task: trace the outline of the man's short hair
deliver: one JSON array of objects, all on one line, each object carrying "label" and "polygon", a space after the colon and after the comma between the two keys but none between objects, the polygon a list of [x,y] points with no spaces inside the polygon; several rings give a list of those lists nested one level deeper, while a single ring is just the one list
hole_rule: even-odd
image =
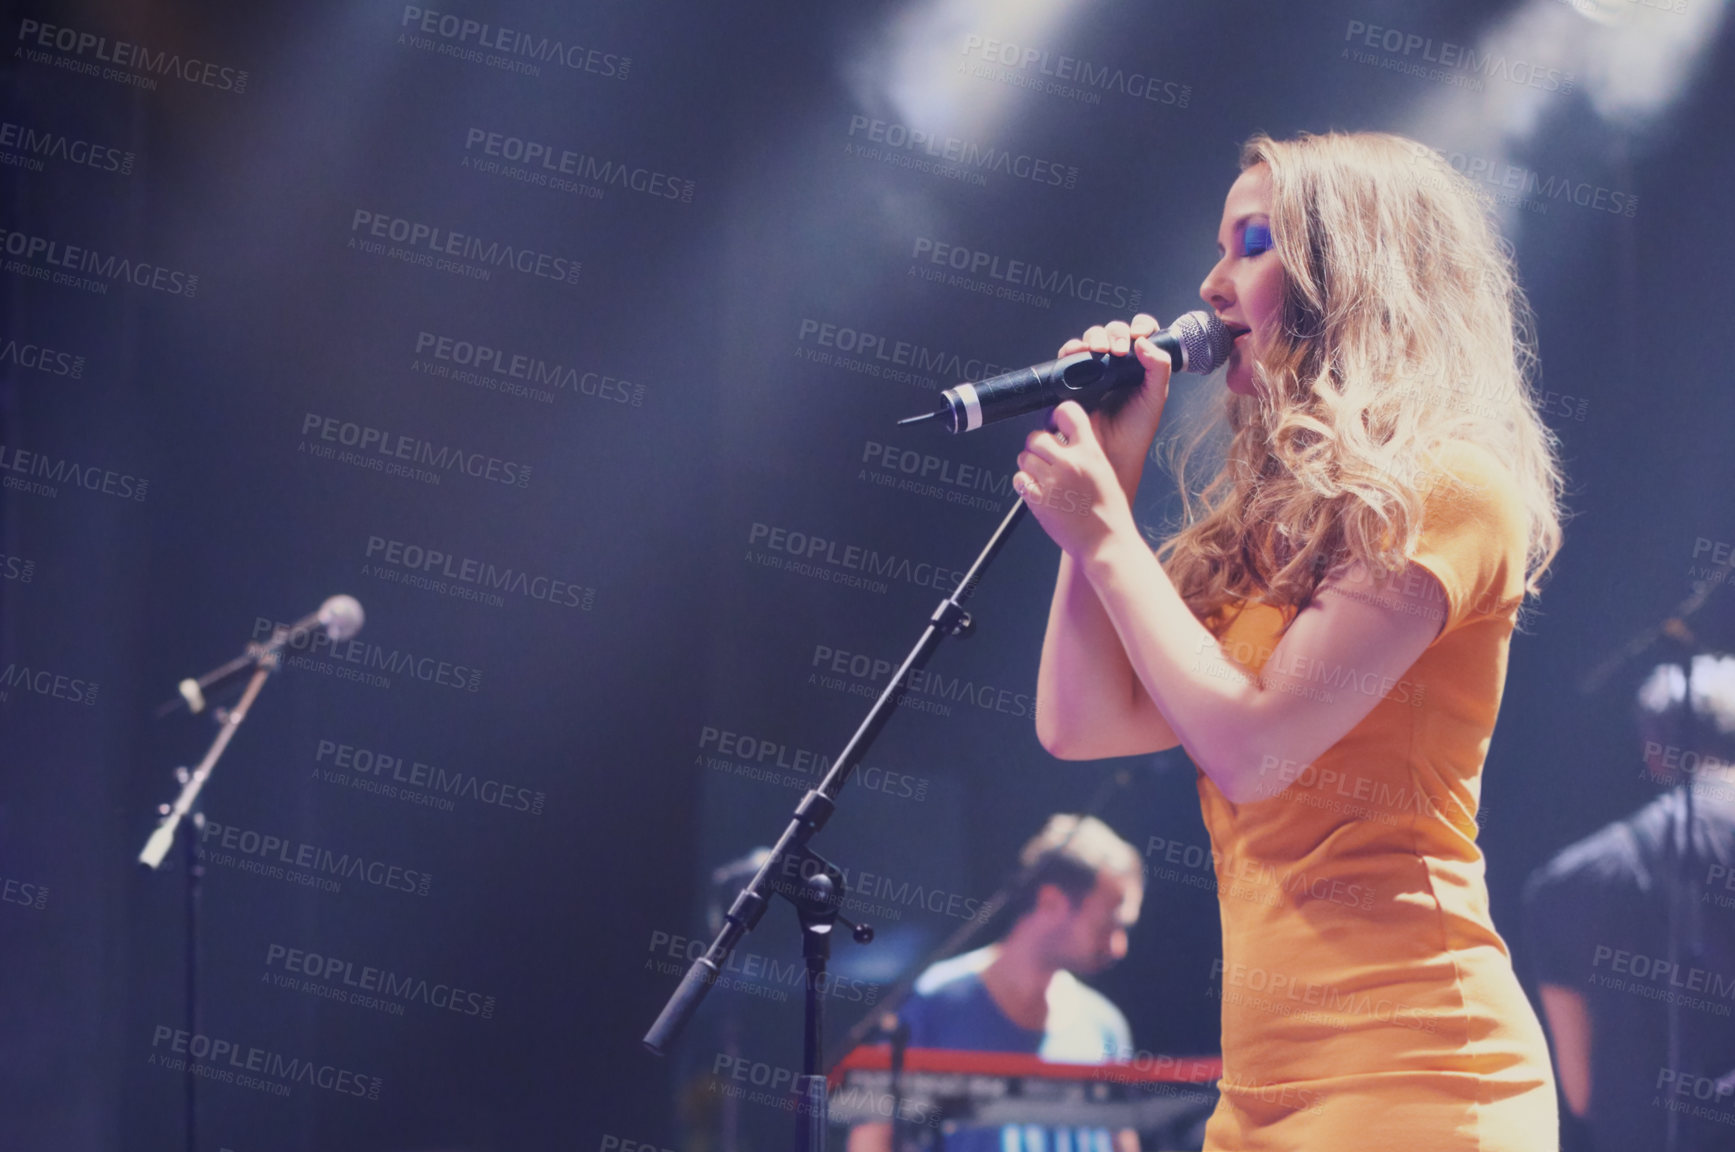
[{"label": "man's short hair", "polygon": [[1009,902],[1014,917],[1021,917],[1033,909],[1039,889],[1045,885],[1057,886],[1075,907],[1094,889],[1102,872],[1109,872],[1142,883],[1143,867],[1138,852],[1102,821],[1090,816],[1057,813],[1049,819],[1041,831],[1025,844],[1020,854],[1022,884]]}]

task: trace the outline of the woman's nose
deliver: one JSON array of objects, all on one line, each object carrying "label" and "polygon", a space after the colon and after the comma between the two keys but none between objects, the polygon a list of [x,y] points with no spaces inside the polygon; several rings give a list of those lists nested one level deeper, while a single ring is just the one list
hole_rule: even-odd
[{"label": "woman's nose", "polygon": [[1222,271],[1222,265],[1221,261],[1207,273],[1200,287],[1200,297],[1208,305],[1220,312],[1233,305],[1234,299],[1232,285]]}]

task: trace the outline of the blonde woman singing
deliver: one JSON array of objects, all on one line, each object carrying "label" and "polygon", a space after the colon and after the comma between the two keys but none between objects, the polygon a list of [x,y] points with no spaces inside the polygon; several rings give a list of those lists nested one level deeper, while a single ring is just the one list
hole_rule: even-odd
[{"label": "blonde woman singing", "polygon": [[1045,748],[1065,760],[1123,756],[1182,746],[1192,759],[1217,871],[1225,960],[1208,987],[1221,998],[1224,1077],[1205,1147],[1226,1152],[1547,1152],[1558,1148],[1555,1088],[1543,1035],[1491,920],[1476,823],[1483,763],[1499,707],[1516,615],[1560,545],[1560,478],[1553,442],[1533,404],[1531,326],[1507,253],[1471,185],[1432,151],[1395,135],[1335,134],[1247,142],[1200,295],[1237,335],[1225,372],[1229,444],[1222,469],[1189,506],[1185,526],[1154,555],[1135,524],[1130,505],[1164,410],[1170,364],[1146,338],[1159,327],[1148,314],[1092,328],[1060,350],[1133,351],[1147,368],[1144,386],[1111,415],[1064,403],[1020,455],[1015,487],[1063,551],[1038,676],[1037,732]]}]

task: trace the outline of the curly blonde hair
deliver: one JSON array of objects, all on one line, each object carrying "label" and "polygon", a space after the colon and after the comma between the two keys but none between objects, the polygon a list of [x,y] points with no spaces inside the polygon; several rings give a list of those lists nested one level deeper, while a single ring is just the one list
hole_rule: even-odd
[{"label": "curly blonde hair", "polygon": [[1561,544],[1561,475],[1554,436],[1539,417],[1534,397],[1535,347],[1531,315],[1515,276],[1512,257],[1472,184],[1432,149],[1397,135],[1329,133],[1281,141],[1257,134],[1242,147],[1241,169],[1266,164],[1272,188],[1271,230],[1284,279],[1280,329],[1254,365],[1258,395],[1226,394],[1229,441],[1223,466],[1199,494],[1188,491],[1185,461],[1212,430],[1208,429],[1175,461],[1185,508],[1184,527],[1158,550],[1166,569],[1194,614],[1207,619],[1238,600],[1301,609],[1332,570],[1357,561],[1376,573],[1398,571],[1415,542],[1427,489],[1443,472],[1436,463],[1441,447],[1458,440],[1485,447],[1510,471],[1529,523],[1525,578],[1531,595]]}]

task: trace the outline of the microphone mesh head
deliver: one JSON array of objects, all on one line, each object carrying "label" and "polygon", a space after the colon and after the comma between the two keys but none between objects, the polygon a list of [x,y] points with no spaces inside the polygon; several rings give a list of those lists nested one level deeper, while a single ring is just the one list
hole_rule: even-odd
[{"label": "microphone mesh head", "polygon": [[333,642],[341,642],[358,633],[365,621],[365,615],[358,601],[347,595],[335,595],[322,604],[318,614],[318,620]]},{"label": "microphone mesh head", "polygon": [[1197,310],[1185,314],[1177,319],[1170,329],[1181,343],[1183,354],[1183,371],[1207,375],[1225,362],[1232,348],[1233,335],[1212,312]]}]

